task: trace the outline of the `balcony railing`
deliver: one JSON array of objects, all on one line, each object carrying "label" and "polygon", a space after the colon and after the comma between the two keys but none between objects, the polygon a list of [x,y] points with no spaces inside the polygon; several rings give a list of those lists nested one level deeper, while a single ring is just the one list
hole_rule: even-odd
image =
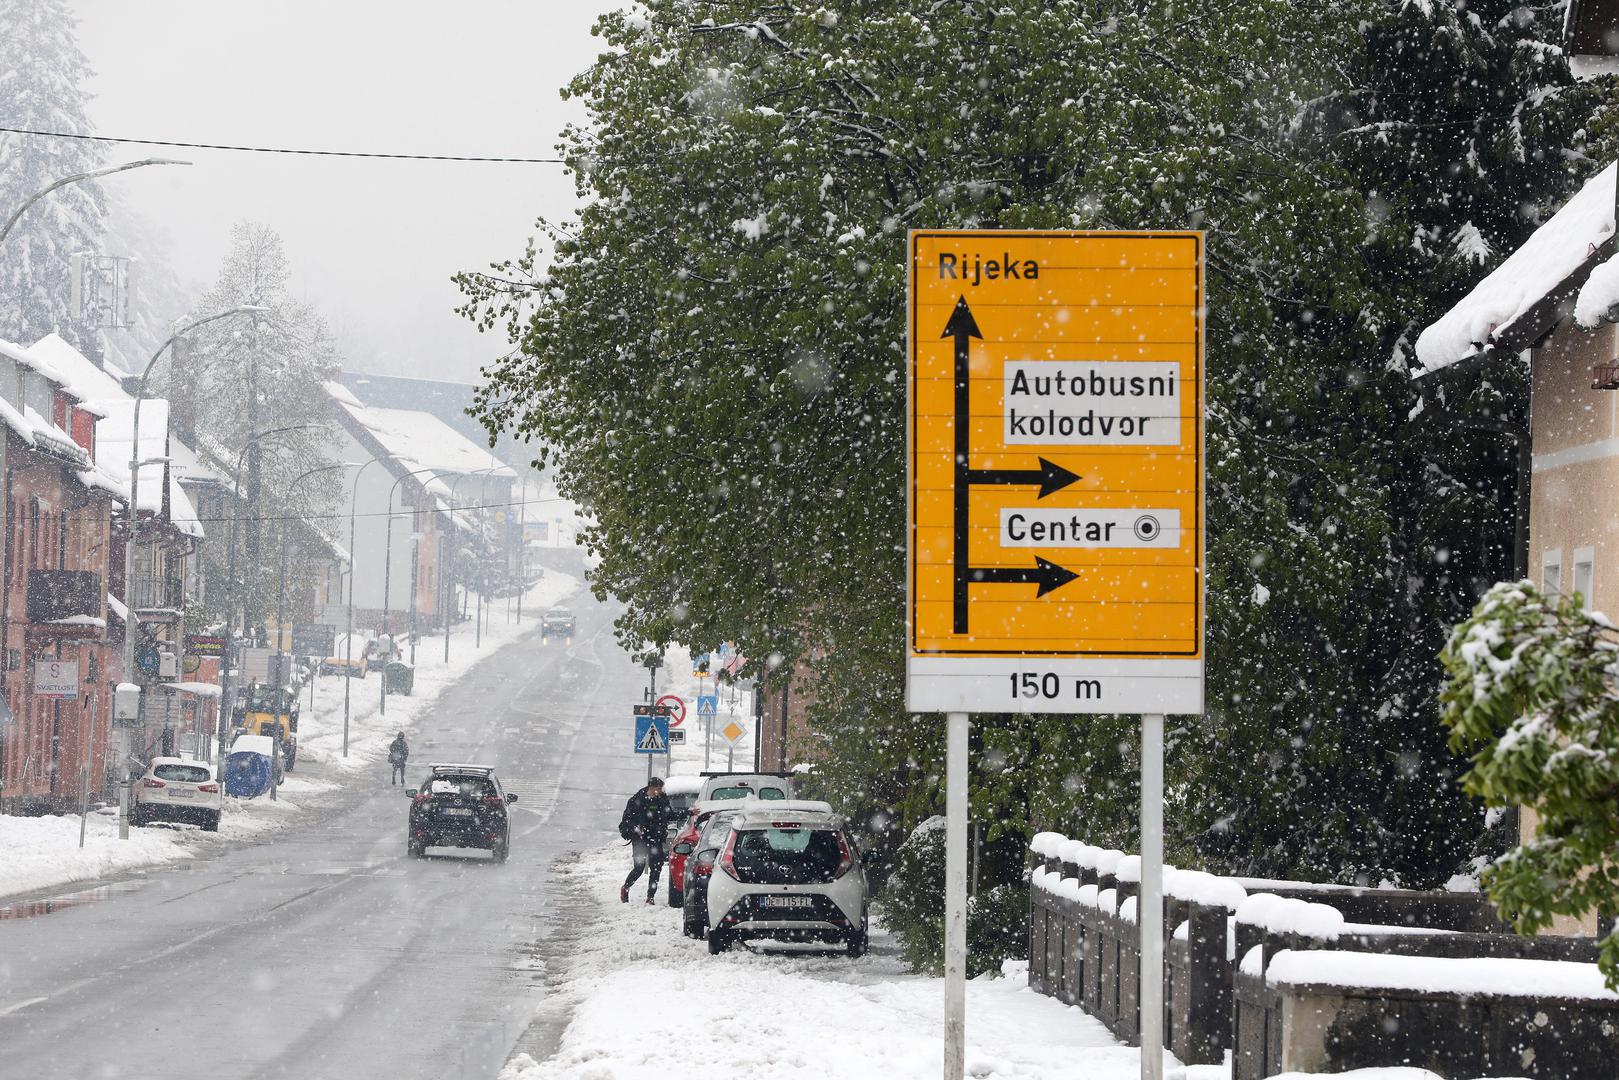
[{"label": "balcony railing", "polygon": [[29,622],[39,624],[79,617],[102,618],[101,576],[93,571],[29,569],[27,581],[26,613]]},{"label": "balcony railing", "polygon": [[133,609],[140,611],[180,610],[184,603],[184,592],[182,579],[176,577],[137,573],[133,579],[128,602]]}]

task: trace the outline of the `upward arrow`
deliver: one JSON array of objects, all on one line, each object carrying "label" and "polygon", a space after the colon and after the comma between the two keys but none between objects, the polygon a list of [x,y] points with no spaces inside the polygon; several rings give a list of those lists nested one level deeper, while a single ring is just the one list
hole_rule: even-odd
[{"label": "upward arrow", "polygon": [[960,379],[965,373],[967,338],[983,338],[980,330],[963,296],[960,296],[940,337],[954,337],[956,341],[957,375]]},{"label": "upward arrow", "polygon": [[954,466],[953,547],[953,630],[961,635],[968,631],[968,540],[969,528],[968,497],[971,483],[969,466],[970,364],[969,343],[972,338],[982,339],[982,334],[962,294],[952,312],[940,337],[954,338],[954,410],[953,433]]}]

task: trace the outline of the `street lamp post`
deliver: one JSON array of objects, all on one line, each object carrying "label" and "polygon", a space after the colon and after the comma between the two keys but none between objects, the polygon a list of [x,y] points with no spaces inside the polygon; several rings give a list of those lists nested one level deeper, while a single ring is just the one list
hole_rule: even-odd
[{"label": "street lamp post", "polygon": [[350,688],[352,677],[352,647],[354,628],[354,611],[356,516],[358,484],[365,470],[380,459],[372,458],[363,464],[356,473],[351,490],[349,544],[349,570],[344,691],[344,716],[342,756],[348,757],[350,726]]},{"label": "street lamp post", "polygon": [[234,710],[231,664],[235,646],[233,588],[235,581],[237,529],[240,517],[240,476],[247,451],[271,436],[315,426],[310,424],[302,424],[270,429],[249,440],[238,456],[233,474],[232,516],[227,551],[227,572],[225,584],[225,645],[221,668],[221,695],[217,718],[218,736],[218,748],[216,754],[216,766],[222,781],[225,759],[225,742]]},{"label": "street lamp post", "polygon": [[[445,470],[430,468],[423,468],[404,473],[397,478],[390,489],[386,505],[384,597],[381,632],[387,634],[390,611],[391,589],[391,536],[393,515],[393,498],[401,483],[407,478],[424,474],[435,474]],[[387,678],[387,668],[384,662],[380,680],[379,695],[379,711],[383,716],[386,712]]]},{"label": "street lamp post", "polygon": [[[447,555],[441,558],[441,593],[443,597],[444,633],[444,662],[448,664],[449,656],[450,614],[449,610],[452,588],[450,580],[444,572],[450,565]],[[450,484],[450,498],[449,515],[452,532],[454,528],[454,517],[459,484],[470,477],[497,471],[505,466],[501,465],[477,470],[459,475]]]},{"label": "street lamp post", "polygon": [[137,168],[161,165],[191,165],[191,162],[175,159],[150,158],[66,176],[57,180],[30,196],[8,219],[0,230],[0,243],[4,240],[26,211],[36,202],[57,189],[73,184]]},{"label": "street lamp post", "polygon": [[[281,752],[279,741],[281,737],[280,712],[285,707],[290,717],[290,706],[286,700],[284,680],[286,671],[291,666],[286,663],[284,609],[284,601],[288,546],[287,540],[288,528],[287,515],[279,522],[280,548],[276,616],[276,673],[284,682],[275,688],[277,713],[277,755]],[[293,479],[287,487],[288,498],[295,494],[298,486],[306,478],[323,473],[352,467],[359,463],[339,462],[307,470]],[[273,800],[277,795],[277,785],[272,781],[271,795]]]},{"label": "street lamp post", "polygon": [[[179,337],[208,323],[240,314],[265,312],[267,308],[255,305],[240,305],[191,322],[180,328],[159,346],[143,368],[135,396],[132,420],[130,470],[130,497],[128,507],[128,525],[124,556],[124,583],[127,613],[123,646],[123,677],[132,682],[134,674],[134,649],[137,617],[133,593],[134,559],[139,530],[140,414],[150,372],[161,357]],[[127,840],[129,833],[128,726],[120,726],[119,836]],[[141,699],[144,712],[144,692]]]}]

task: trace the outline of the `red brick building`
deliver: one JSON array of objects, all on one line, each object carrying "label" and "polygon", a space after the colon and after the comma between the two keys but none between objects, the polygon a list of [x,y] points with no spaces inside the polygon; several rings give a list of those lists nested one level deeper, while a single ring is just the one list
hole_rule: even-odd
[{"label": "red brick building", "polygon": [[84,792],[86,775],[92,795],[102,791],[109,764],[106,757],[111,688],[118,674],[110,668],[107,592],[114,492],[95,464],[95,412],[69,392],[59,372],[27,351],[0,341],[0,418],[3,422],[3,579],[0,583],[0,690],[10,715],[0,723],[0,802],[13,809],[51,808],[75,805]]}]

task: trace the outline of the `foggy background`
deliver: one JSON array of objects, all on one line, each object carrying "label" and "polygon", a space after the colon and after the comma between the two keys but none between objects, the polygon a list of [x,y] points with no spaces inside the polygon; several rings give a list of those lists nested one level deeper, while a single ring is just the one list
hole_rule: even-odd
[{"label": "foggy background", "polygon": [[[564,123],[584,119],[578,103],[561,101],[557,90],[601,51],[589,28],[599,13],[622,5],[621,0],[477,0],[471,3],[283,0],[273,5],[220,4],[215,0],[78,0],[79,40],[94,69],[90,116],[100,135],[301,148],[548,158]],[[480,335],[452,311],[460,298],[450,275],[519,254],[537,216],[565,217],[576,203],[572,181],[558,165],[362,160],[153,147],[106,145],[108,163],[157,156],[187,159],[192,167],[138,169],[103,181],[114,231],[151,238],[157,249],[138,252],[147,264],[161,259],[195,296],[212,283],[234,223],[248,218],[280,232],[293,268],[295,290],[324,314],[338,336],[346,370],[474,382],[480,365],[505,349],[504,335]]]}]

